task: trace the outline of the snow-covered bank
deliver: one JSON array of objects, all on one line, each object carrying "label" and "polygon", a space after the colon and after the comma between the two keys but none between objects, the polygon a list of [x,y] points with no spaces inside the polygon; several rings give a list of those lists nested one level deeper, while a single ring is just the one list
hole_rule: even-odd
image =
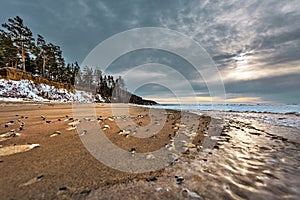
[{"label": "snow-covered bank", "polygon": [[[0,101],[18,102],[27,101],[51,102],[95,102],[95,96],[91,93],[84,91],[75,90],[74,92],[69,91],[63,88],[59,88],[42,83],[41,84],[37,84],[30,80],[22,80],[18,81],[10,80],[0,79]],[[100,95],[96,98],[102,101],[102,99]]]}]

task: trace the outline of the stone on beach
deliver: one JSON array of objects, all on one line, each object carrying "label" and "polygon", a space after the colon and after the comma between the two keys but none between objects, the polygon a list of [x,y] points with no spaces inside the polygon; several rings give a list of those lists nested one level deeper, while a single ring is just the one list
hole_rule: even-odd
[{"label": "stone on beach", "polygon": [[0,142],[3,141],[7,140],[20,135],[19,133],[15,132],[14,128],[13,130],[10,131],[0,135]]},{"label": "stone on beach", "polygon": [[78,127],[74,126],[70,126],[72,127],[69,127],[65,130],[71,131],[76,129]]},{"label": "stone on beach", "polygon": [[50,136],[50,137],[54,137],[60,135],[62,133],[60,131],[57,131],[53,132]]},{"label": "stone on beach", "polygon": [[0,148],[0,156],[6,156],[14,154],[28,151],[40,146],[39,144],[30,144],[26,145],[15,145],[7,146]]}]

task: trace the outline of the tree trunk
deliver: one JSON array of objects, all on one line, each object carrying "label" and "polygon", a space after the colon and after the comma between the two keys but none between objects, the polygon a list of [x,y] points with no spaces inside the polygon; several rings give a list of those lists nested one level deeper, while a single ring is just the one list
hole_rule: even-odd
[{"label": "tree trunk", "polygon": [[25,64],[25,55],[23,42],[21,42],[21,49],[22,59],[22,63],[23,71],[26,71]]},{"label": "tree trunk", "polygon": [[44,77],[45,73],[44,75],[45,71],[45,67],[46,63],[45,55],[43,55],[43,59],[42,72],[42,77]]}]

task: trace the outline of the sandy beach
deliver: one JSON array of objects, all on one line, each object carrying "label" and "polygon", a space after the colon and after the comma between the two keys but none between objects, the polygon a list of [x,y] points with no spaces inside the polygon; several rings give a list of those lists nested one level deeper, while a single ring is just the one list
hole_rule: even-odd
[{"label": "sandy beach", "polygon": [[[83,103],[76,106],[69,104],[2,104],[0,116],[0,193],[1,199],[171,199],[284,199],[298,199],[300,195],[299,191],[300,185],[298,178],[300,174],[299,158],[299,129],[291,127],[274,125],[256,120],[267,114],[261,113],[238,113],[234,112],[222,113],[224,120],[219,135],[212,135],[214,129],[210,123],[220,117],[220,112],[203,112],[199,115],[171,110],[153,109],[122,104],[96,104],[92,108]],[[106,152],[111,160],[120,159],[119,166],[109,166],[96,159],[84,145],[84,141],[89,141],[93,123],[98,125],[105,135],[97,138],[107,138],[117,147],[127,153],[120,156],[103,146],[97,146],[98,150]],[[191,143],[185,143],[181,153],[162,168],[156,169],[158,155],[154,153],[157,149],[163,149],[166,156],[171,155],[177,150],[176,146],[184,142],[183,138],[174,143],[178,135],[185,135],[193,133]],[[153,163],[153,171],[135,173],[129,170],[140,170],[130,163],[133,158],[138,158],[146,165]],[[213,147],[206,149],[202,149],[206,141],[212,141]],[[288,114],[280,117],[299,119],[297,114]],[[278,117],[280,114],[268,114],[268,119]],[[118,169],[122,164],[130,168],[124,171]],[[88,115],[95,109],[94,117]]]},{"label": "sandy beach", "polygon": [[[83,145],[75,128],[72,128],[77,122],[73,115],[71,104],[37,104],[33,105],[23,104],[17,104],[3,105],[1,106],[0,121],[1,144],[0,153],[0,183],[1,187],[0,192],[1,199],[78,199],[85,198],[95,191],[100,189],[117,187],[133,181],[151,182],[160,177],[165,170],[163,169],[157,171],[144,173],[128,173],[113,169],[101,163],[92,156]],[[129,108],[129,116],[119,113],[119,117],[123,116],[122,124],[116,124],[117,116],[113,114],[110,104],[97,104],[95,109],[97,118],[97,122],[104,131],[106,135],[113,143],[126,151],[131,155],[135,151],[140,153],[153,151],[165,147],[176,133],[176,127],[180,121],[180,112],[168,110],[167,117],[164,124],[156,115],[150,115],[148,108],[137,107],[133,106]],[[152,123],[156,125],[162,124],[161,128],[154,137],[141,138],[119,133],[128,125],[126,118],[131,119],[136,125],[135,129],[148,132],[142,128]],[[197,134],[193,141],[192,148],[199,150],[200,145],[206,131],[210,118],[193,114],[189,114],[191,121],[199,122],[197,128]],[[108,197],[106,194],[97,198],[103,198]],[[121,104],[116,107],[121,108],[125,106]],[[85,119],[88,121],[92,119]]]}]

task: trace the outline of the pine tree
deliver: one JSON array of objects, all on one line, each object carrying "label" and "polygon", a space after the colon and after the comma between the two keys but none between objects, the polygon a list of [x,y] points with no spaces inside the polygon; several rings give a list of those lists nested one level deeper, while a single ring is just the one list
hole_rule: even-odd
[{"label": "pine tree", "polygon": [[5,67],[3,66],[10,67],[15,67],[16,69],[18,62],[18,51],[17,47],[14,46],[13,42],[9,36],[5,34],[1,33],[0,34],[0,67]]},{"label": "pine tree", "polygon": [[48,49],[46,43],[44,39],[44,37],[39,34],[37,35],[36,48],[36,53],[35,51],[36,57],[36,62],[37,66],[40,66],[40,75],[43,77],[45,77],[45,73],[46,61],[47,57],[46,59]]},{"label": "pine tree", "polygon": [[12,19],[8,19],[8,23],[1,24],[3,25],[1,26],[7,30],[5,31],[2,30],[2,34],[3,33],[10,37],[14,44],[18,49],[21,56],[21,60],[22,66],[23,71],[26,71],[25,57],[31,53],[32,48],[34,45],[34,38],[32,37],[32,33],[30,29],[26,26],[23,24],[23,20],[18,16],[16,16],[16,17]]},{"label": "pine tree", "polygon": [[88,87],[86,88],[90,89],[92,88],[93,78],[93,69],[86,66],[85,66],[83,75],[83,79],[84,87]]}]

